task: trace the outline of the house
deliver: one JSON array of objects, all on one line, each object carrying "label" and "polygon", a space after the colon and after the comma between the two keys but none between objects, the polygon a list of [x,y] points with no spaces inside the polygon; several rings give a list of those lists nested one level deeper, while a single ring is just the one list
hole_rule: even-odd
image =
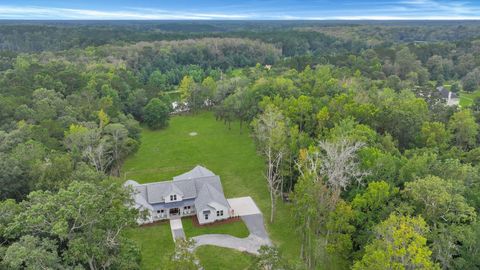
[{"label": "house", "polygon": [[450,91],[442,86],[437,87],[437,89],[439,92],[443,100],[445,100],[446,104],[449,106],[458,106],[460,101],[458,95],[455,93]]},{"label": "house", "polygon": [[223,191],[219,176],[207,169],[201,166],[197,166],[190,171],[175,177],[170,181],[166,181],[144,184],[140,184],[135,181],[131,180],[126,181],[124,185],[133,188],[134,207],[140,210],[147,210],[148,214],[148,219],[139,221],[139,223],[149,223],[164,219],[177,218],[196,215],[200,224],[205,224],[229,218],[233,215],[233,211],[225,197]]}]

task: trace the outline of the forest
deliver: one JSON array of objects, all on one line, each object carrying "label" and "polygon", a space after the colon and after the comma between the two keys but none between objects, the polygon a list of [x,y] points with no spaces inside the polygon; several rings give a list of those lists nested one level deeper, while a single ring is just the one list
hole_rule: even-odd
[{"label": "forest", "polygon": [[[476,22],[278,22],[274,21],[148,22],[25,22],[5,21],[0,24],[0,269],[139,269],[141,258],[138,245],[124,234],[144,214],[126,206],[131,202],[130,194],[122,185],[121,169],[124,161],[139,149],[142,128],[166,129],[182,105],[189,115],[210,110],[226,129],[238,123],[243,131],[249,133],[265,163],[265,184],[270,191],[271,209],[270,222],[274,223],[276,206],[284,202],[289,204],[296,228],[292,233],[302,244],[293,259],[282,256],[282,246],[266,250],[251,269],[480,269],[480,104],[480,23]],[[439,90],[441,86],[459,97],[460,105],[449,106]],[[173,255],[171,260],[180,260],[171,269],[197,269]]]}]

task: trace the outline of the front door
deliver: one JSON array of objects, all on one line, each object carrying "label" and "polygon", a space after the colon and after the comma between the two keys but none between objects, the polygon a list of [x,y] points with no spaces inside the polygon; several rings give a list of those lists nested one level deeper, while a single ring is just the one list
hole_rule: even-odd
[{"label": "front door", "polygon": [[178,208],[172,208],[172,210],[171,208],[169,212],[170,216],[172,216],[179,215],[180,213],[180,209]]}]

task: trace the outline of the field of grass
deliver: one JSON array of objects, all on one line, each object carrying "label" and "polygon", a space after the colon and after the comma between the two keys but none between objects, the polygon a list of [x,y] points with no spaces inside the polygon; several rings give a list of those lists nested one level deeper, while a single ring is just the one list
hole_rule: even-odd
[{"label": "field of grass", "polygon": [[[216,270],[233,269],[238,270],[248,269],[254,262],[254,257],[246,253],[242,253],[238,251],[230,249],[213,246],[202,246],[198,248],[196,253],[202,264],[206,270]],[[217,256],[212,256],[213,253]]]},{"label": "field of grass", "polygon": [[186,237],[192,237],[204,234],[227,234],[241,238],[248,237],[249,233],[248,229],[242,220],[235,222],[226,224],[222,224],[209,226],[198,227],[194,227],[192,218],[182,218],[182,222]]},{"label": "field of grass", "polygon": [[480,89],[479,91],[471,92],[460,92],[460,106],[465,107],[471,106],[473,104],[474,100],[476,97],[480,97]]},{"label": "field of grass", "polygon": [[169,224],[165,223],[149,227],[142,227],[134,229],[129,229],[125,235],[137,243],[141,251],[142,255],[141,269],[148,270],[156,270],[161,269],[161,267],[165,261],[169,260],[171,253],[174,249],[174,245]]},{"label": "field of grass", "polygon": [[[168,180],[174,176],[188,171],[198,164],[205,166],[221,177],[222,184],[227,198],[245,196],[251,196],[263,212],[266,222],[267,229],[273,242],[279,246],[282,253],[289,259],[298,258],[300,249],[300,243],[296,234],[289,205],[278,202],[274,224],[269,224],[270,208],[269,196],[264,174],[264,162],[256,153],[255,146],[246,129],[241,132],[238,124],[233,124],[229,130],[223,123],[215,120],[212,113],[205,112],[194,115],[178,116],[172,118],[169,127],[160,131],[142,130],[142,143],[138,152],[125,162],[121,175],[126,179],[132,179],[141,183]],[[159,252],[155,246],[147,243],[153,242],[162,243],[171,241],[171,234],[154,234],[149,239],[144,239],[145,228],[141,228],[130,233],[131,238],[140,242],[142,250],[142,265],[147,269],[154,269],[149,265],[161,265],[160,261],[165,259],[159,254],[165,254],[163,247]],[[203,256],[202,261],[205,260],[204,266],[209,270],[210,262],[215,260],[218,254],[213,253],[210,258]],[[220,229],[232,233],[242,235],[242,228],[238,225],[232,228]],[[168,224],[154,227],[165,227],[160,231],[169,230]],[[197,228],[185,233],[192,235],[196,233]],[[242,253],[235,253],[237,257],[245,257]],[[190,136],[190,132],[196,132],[197,136]],[[184,220],[184,227],[188,228],[189,224]],[[210,231],[214,227],[205,229]]]}]

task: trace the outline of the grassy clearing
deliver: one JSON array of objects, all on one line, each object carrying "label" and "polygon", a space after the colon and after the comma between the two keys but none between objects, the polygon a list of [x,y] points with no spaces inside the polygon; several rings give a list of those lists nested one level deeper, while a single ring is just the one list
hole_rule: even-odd
[{"label": "grassy clearing", "polygon": [[[225,193],[227,198],[245,196],[251,196],[255,201],[264,214],[268,231],[274,243],[278,245],[283,254],[291,259],[299,257],[300,243],[296,236],[290,206],[279,202],[274,223],[269,223],[270,206],[267,186],[264,177],[264,162],[256,153],[253,141],[249,136],[247,129],[240,133],[239,124],[233,124],[230,130],[222,123],[215,120],[211,112],[204,112],[196,115],[178,116],[172,118],[169,127],[160,131],[142,130],[142,143],[139,151],[125,162],[122,173],[125,179],[133,179],[142,183],[166,180],[191,169],[198,164],[205,166],[220,176]],[[160,256],[155,256],[155,251],[148,250],[154,246],[142,245],[143,265],[152,263],[159,265],[158,261],[164,259]],[[155,241],[159,242],[170,241],[171,235],[166,236],[162,235],[154,235],[147,241]],[[240,233],[240,228],[221,229],[233,233]],[[132,232],[132,238],[142,239]],[[190,132],[196,132],[197,136],[190,136]],[[211,260],[218,257],[213,252]],[[167,230],[169,229],[169,225],[163,225]],[[208,269],[209,263],[203,265]],[[188,226],[188,222],[184,222],[184,226]],[[194,233],[195,227],[190,233]],[[203,258],[208,262],[208,258]]]},{"label": "grassy clearing", "polygon": [[471,92],[460,92],[460,106],[465,107],[471,106],[473,104],[474,100],[476,97],[480,97],[480,89],[479,91]]},{"label": "grassy clearing", "polygon": [[183,218],[182,222],[185,233],[188,238],[204,234],[227,234],[241,238],[246,238],[249,234],[248,228],[246,226],[241,220],[236,222],[226,224],[222,224],[209,226],[198,227],[194,227],[192,218]]},{"label": "grassy clearing", "polygon": [[126,231],[126,236],[135,241],[138,245],[141,251],[142,255],[141,269],[148,270],[155,270],[160,269],[164,262],[168,260],[174,248],[174,244],[172,239],[170,227],[168,223],[147,227],[142,227]]},{"label": "grassy clearing", "polygon": [[213,246],[202,246],[197,249],[196,253],[202,264],[206,270],[216,270],[233,269],[237,270],[248,269],[254,262],[254,257],[246,253],[242,253],[238,251],[230,249]]}]

